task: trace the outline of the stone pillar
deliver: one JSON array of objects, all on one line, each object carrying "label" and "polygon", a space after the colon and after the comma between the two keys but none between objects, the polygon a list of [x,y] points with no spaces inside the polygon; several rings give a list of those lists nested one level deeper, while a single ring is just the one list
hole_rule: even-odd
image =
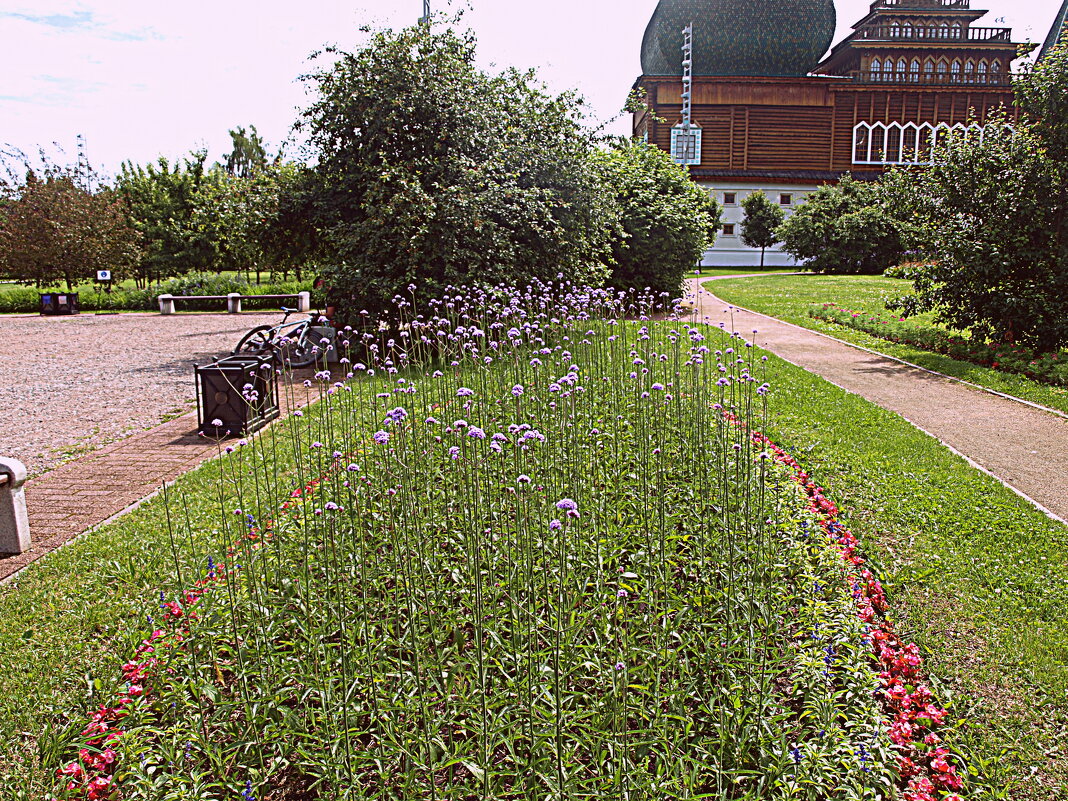
[{"label": "stone pillar", "polygon": [[160,294],[158,298],[160,313],[164,315],[175,314],[175,306],[172,294]]},{"label": "stone pillar", "polygon": [[27,477],[26,467],[19,461],[11,458],[0,457],[0,553],[11,554],[24,552],[30,548],[30,536],[28,516],[23,486]]},{"label": "stone pillar", "polygon": [[239,313],[242,311],[241,304],[242,297],[240,293],[228,293],[227,298],[227,312],[233,314]]},{"label": "stone pillar", "polygon": [[297,294],[298,302],[298,311],[304,313],[310,312],[311,307],[310,296],[310,291],[302,291]]}]

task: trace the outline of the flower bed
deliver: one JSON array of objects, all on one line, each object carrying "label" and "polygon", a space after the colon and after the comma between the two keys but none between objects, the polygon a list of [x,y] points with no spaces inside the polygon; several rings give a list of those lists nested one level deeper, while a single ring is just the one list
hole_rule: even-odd
[{"label": "flower bed", "polygon": [[[231,479],[218,489],[220,514],[212,530],[174,530],[174,576],[164,578],[159,624],[129,665],[118,701],[97,714],[60,768],[61,798],[534,798],[626,795],[631,798],[884,798],[897,781],[909,801],[944,797],[958,781],[957,769],[930,737],[941,713],[918,682],[916,649],[899,644],[880,615],[886,602],[831,505],[789,456],[758,435],[768,388],[744,341],[706,326],[625,322],[611,296],[570,289],[566,294],[508,295],[490,307],[485,297],[436,307],[432,323],[400,328],[412,343],[363,340],[364,360],[345,383],[319,373],[323,403],[281,424],[301,458],[295,476],[272,472],[272,450],[255,439],[225,457]],[[402,369],[409,358],[436,365],[424,371]]]},{"label": "flower bed", "polygon": [[833,303],[814,304],[809,311],[811,317],[857,329],[892,342],[910,345],[926,350],[947,355],[955,359],[1007,372],[1021,374],[1040,382],[1058,386],[1068,386],[1068,353],[1063,352],[1044,354],[1038,354],[1027,348],[1017,346],[989,344],[954,335],[937,328],[909,322],[902,318],[850,310]]}]

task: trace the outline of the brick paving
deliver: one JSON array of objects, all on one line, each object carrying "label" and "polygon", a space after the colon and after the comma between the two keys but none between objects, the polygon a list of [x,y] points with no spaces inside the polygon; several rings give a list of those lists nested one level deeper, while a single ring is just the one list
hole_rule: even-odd
[{"label": "brick paving", "polygon": [[[27,481],[25,488],[31,535],[31,549],[23,554],[0,556],[0,580],[6,579],[27,565],[155,492],[165,483],[198,466],[218,453],[219,445],[197,435],[198,416],[193,412],[111,444]],[[290,391],[280,391],[283,414],[290,401],[295,407],[305,405],[310,396],[295,387]]]}]

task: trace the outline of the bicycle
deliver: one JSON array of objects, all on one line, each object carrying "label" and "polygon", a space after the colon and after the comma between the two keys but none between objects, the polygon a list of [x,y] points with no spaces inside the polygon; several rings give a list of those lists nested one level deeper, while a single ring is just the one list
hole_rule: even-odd
[{"label": "bicycle", "polygon": [[246,354],[255,355],[272,354],[277,363],[294,368],[310,367],[324,351],[319,341],[320,338],[313,329],[315,324],[327,318],[322,318],[318,312],[310,312],[306,318],[291,322],[287,321],[290,315],[297,312],[297,309],[281,307],[284,317],[282,322],[273,326],[265,324],[252,328],[242,337],[233,351],[233,355]]}]

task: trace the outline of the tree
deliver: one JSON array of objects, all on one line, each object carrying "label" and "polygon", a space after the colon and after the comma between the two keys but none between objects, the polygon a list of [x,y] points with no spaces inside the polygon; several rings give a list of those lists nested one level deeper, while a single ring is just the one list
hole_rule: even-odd
[{"label": "tree", "polygon": [[512,70],[489,76],[476,67],[473,37],[422,25],[397,32],[381,31],[359,52],[328,51],[336,63],[308,77],[316,98],[297,127],[307,135],[314,182],[310,198],[321,251],[334,265],[327,276],[343,315],[385,310],[394,295],[412,283],[435,295],[446,286],[472,282],[520,284],[534,277],[552,281],[559,272],[578,282],[599,282],[606,276],[613,222],[612,205],[593,169],[593,136],[582,127],[580,101],[571,93],[551,97],[535,83],[533,74]]},{"label": "tree", "polygon": [[599,167],[607,190],[613,194],[622,228],[621,233],[612,243],[612,270],[608,283],[618,288],[651,289],[657,293],[665,292],[676,298],[681,293],[684,274],[698,263],[704,250],[713,242],[720,223],[721,209],[714,199],[694,183],[684,169],[675,164],[667,153],[654,146],[632,141],[621,141],[598,157]]},{"label": "tree", "polygon": [[110,269],[118,279],[131,271],[139,256],[138,235],[128,223],[121,198],[106,187],[91,192],[86,165],[73,168],[58,167],[46,161],[42,171],[29,169],[21,186],[9,186],[6,199],[0,212],[0,272],[23,282],[42,287],[64,281],[69,292],[76,283],[95,277],[97,270]]},{"label": "tree", "polygon": [[877,184],[857,181],[845,175],[838,185],[821,186],[778,228],[777,235],[783,243],[783,250],[803,262],[806,268],[822,273],[843,274],[879,274],[898,263],[903,250],[899,224],[886,210]]},{"label": "tree", "polygon": [[243,126],[229,131],[232,142],[232,152],[225,157],[224,168],[228,174],[242,178],[247,178],[257,171],[263,169],[267,164],[266,151],[255,126],[249,126],[248,133]]},{"label": "tree", "polygon": [[198,151],[173,165],[165,158],[143,167],[124,162],[115,187],[126,202],[131,223],[141,233],[144,251],[136,276],[140,286],[189,272],[215,271],[219,255],[219,218],[209,199],[210,195],[205,186],[222,180],[221,171],[205,169],[206,151]]},{"label": "tree", "polygon": [[1047,352],[1068,343],[1068,45],[1061,44],[1038,65],[1017,78],[1015,86],[1023,117],[1010,128],[1007,121],[988,121],[981,142],[974,137],[958,137],[926,168],[896,170],[885,182],[898,214],[907,224],[911,247],[923,253],[926,264],[914,278],[915,295],[895,301],[891,306],[907,314],[935,310],[940,321],[978,337],[1003,342],[1022,342]]},{"label": "tree", "polygon": [[785,215],[782,209],[767,198],[763,191],[756,191],[745,198],[741,204],[745,214],[740,231],[742,241],[749,247],[761,247],[761,270],[764,266],[765,250],[779,241],[775,230],[782,224]]}]

